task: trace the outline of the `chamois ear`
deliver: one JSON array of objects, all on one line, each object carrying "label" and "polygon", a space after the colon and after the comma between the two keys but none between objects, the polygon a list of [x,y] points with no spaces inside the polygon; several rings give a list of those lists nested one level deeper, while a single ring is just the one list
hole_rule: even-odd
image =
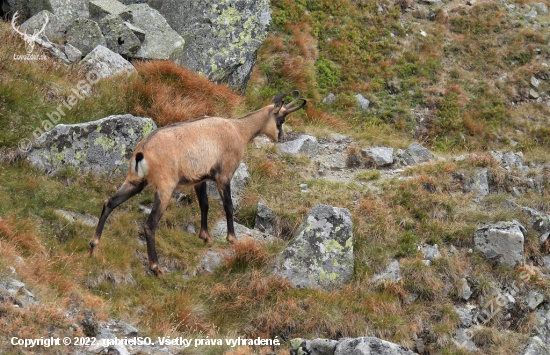
[{"label": "chamois ear", "polygon": [[274,113],[278,113],[283,106],[284,106],[284,102],[283,100],[287,95],[286,93],[282,93],[277,95],[272,99],[271,104],[275,104]]}]

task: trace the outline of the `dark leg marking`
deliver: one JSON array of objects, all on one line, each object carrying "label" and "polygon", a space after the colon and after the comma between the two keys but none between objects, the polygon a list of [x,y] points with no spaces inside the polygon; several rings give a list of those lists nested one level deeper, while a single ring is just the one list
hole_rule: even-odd
[{"label": "dark leg marking", "polygon": [[234,227],[234,210],[231,195],[230,181],[222,185],[218,183],[218,190],[222,199],[226,215],[227,225],[227,234],[226,238],[228,242],[233,243],[237,241],[235,234]]},{"label": "dark leg marking", "polygon": [[168,204],[171,193],[162,195],[157,192],[155,194],[155,199],[152,210],[145,224],[144,229],[146,240],[149,265],[150,269],[154,272],[156,276],[160,276],[164,275],[164,272],[158,263],[158,259],[155,244],[155,235],[160,219]]},{"label": "dark leg marking", "polygon": [[198,200],[201,211],[201,228],[199,234],[199,238],[203,240],[207,243],[211,243],[212,239],[208,231],[207,217],[209,208],[207,192],[207,187],[206,182],[203,182],[195,186],[195,190]]},{"label": "dark leg marking", "polygon": [[143,190],[146,185],[146,181],[144,180],[138,184],[124,183],[114,195],[105,201],[101,215],[98,223],[96,229],[95,234],[93,238],[90,242],[90,256],[93,255],[94,248],[99,242],[106,221],[111,212],[121,204],[130,198],[139,193]]}]

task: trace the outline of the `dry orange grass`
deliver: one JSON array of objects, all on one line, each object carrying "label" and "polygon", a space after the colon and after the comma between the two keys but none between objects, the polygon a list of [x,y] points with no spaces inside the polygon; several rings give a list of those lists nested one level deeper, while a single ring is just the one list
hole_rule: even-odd
[{"label": "dry orange grass", "polygon": [[161,126],[193,119],[203,115],[227,117],[233,117],[235,109],[244,101],[242,97],[232,91],[228,86],[215,84],[203,77],[170,61],[163,61],[158,60],[146,62],[135,63],[139,76],[129,87],[129,94],[131,102],[131,110],[138,115],[151,117]]}]

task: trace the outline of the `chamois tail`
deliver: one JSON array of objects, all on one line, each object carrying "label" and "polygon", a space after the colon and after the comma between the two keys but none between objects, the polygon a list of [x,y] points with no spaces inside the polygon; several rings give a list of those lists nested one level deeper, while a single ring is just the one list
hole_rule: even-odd
[{"label": "chamois tail", "polygon": [[135,156],[135,162],[133,162],[134,168],[139,177],[143,177],[142,178],[148,174],[149,167],[143,153],[142,152],[138,152]]}]

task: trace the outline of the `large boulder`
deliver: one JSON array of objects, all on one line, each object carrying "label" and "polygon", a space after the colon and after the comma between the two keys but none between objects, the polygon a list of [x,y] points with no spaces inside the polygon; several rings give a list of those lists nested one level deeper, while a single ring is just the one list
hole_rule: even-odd
[{"label": "large boulder", "polygon": [[122,20],[119,16],[113,15],[107,15],[98,23],[104,36],[107,47],[116,53],[130,57],[134,56],[137,53],[141,46],[141,41],[131,27],[132,25]]},{"label": "large boulder", "polygon": [[[177,32],[173,30],[161,14],[156,10],[150,7],[146,4],[134,4],[128,6],[132,13],[133,19],[132,24],[141,29],[146,33],[145,38],[139,50],[134,56],[135,58],[148,59],[169,59],[174,53],[183,51],[185,40]],[[173,14],[174,16],[185,17],[181,14],[187,14],[186,10]]]},{"label": "large boulder", "polygon": [[106,46],[106,42],[99,26],[96,22],[85,18],[78,18],[69,26],[66,37],[68,43],[80,50],[83,55],[90,53],[97,45]]},{"label": "large boulder", "polygon": [[434,156],[433,155],[429,150],[418,143],[414,142],[407,148],[407,152],[412,159],[413,159],[415,163],[421,163],[426,162],[432,160]]},{"label": "large boulder", "polygon": [[90,19],[99,22],[105,17],[109,15],[116,16],[126,21],[132,21],[132,14],[130,9],[126,6],[115,0],[91,0],[89,3],[89,11]]},{"label": "large boulder", "polygon": [[316,137],[309,135],[301,135],[300,137],[294,140],[283,142],[278,144],[279,151],[283,154],[296,155],[305,155],[311,157],[315,157],[318,153],[319,149],[319,145]]},{"label": "large boulder", "polygon": [[342,338],[337,341],[328,339],[316,339],[310,340],[298,338],[290,340],[290,355],[300,355],[304,354],[313,355],[410,355],[414,355],[415,353],[397,344],[373,337],[362,337],[358,338]]},{"label": "large boulder", "polygon": [[390,165],[394,163],[394,149],[390,147],[374,147],[370,148],[363,149],[362,153],[371,159],[377,167],[381,167]]},{"label": "large boulder", "polygon": [[334,355],[388,355],[414,355],[414,352],[397,344],[373,337],[359,337],[361,338],[349,339],[344,339],[340,340],[335,350]]},{"label": "large boulder", "polygon": [[299,228],[289,246],[282,252],[275,269],[275,273],[286,278],[297,287],[318,288],[328,288],[341,286],[351,278],[354,268],[352,224],[351,215],[348,209],[322,205],[318,205],[312,208],[305,220]]},{"label": "large boulder", "polygon": [[271,20],[269,0],[223,0],[205,2],[181,0],[163,0],[160,12],[175,31],[182,35],[185,40],[186,46],[182,52],[177,52],[172,58],[177,63],[216,81],[226,83],[233,88],[242,92],[245,88],[255,63],[258,49],[267,37],[269,26]]},{"label": "large boulder", "polygon": [[524,234],[525,228],[517,221],[499,222],[495,224],[490,224],[482,225],[476,230],[474,239],[475,249],[481,252],[486,258],[496,260],[499,264],[513,267],[518,264],[522,264],[524,260]]},{"label": "large boulder", "polygon": [[80,61],[79,65],[85,68],[89,72],[93,72],[94,75],[97,75],[101,78],[105,78],[121,74],[127,74],[138,73],[134,66],[120,55],[99,44],[84,58]]},{"label": "large boulder", "polygon": [[50,11],[54,15],[50,17],[50,21],[47,27],[47,33],[48,37],[51,41],[63,39],[68,28],[79,18],[88,18],[89,16],[88,6],[89,0],[28,0],[28,15],[33,16],[44,10]]},{"label": "large boulder", "polygon": [[148,118],[136,117],[128,114],[111,116],[95,121],[69,125],[61,124],[56,126],[51,130],[38,137],[33,148],[27,154],[27,159],[31,165],[47,173],[52,174],[65,167],[77,169],[82,172],[91,172],[97,174],[125,174],[128,169],[129,159],[140,140],[156,128],[155,122]]}]

